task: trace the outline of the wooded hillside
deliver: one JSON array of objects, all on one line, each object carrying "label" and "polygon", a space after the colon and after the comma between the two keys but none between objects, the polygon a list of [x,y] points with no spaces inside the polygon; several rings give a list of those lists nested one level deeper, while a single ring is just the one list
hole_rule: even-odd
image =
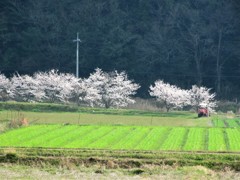
[{"label": "wooded hillside", "polygon": [[148,88],[156,79],[163,79],[167,82],[177,85],[183,88],[188,88],[195,84],[214,88],[219,98],[232,100],[239,97],[240,79],[240,2],[236,0],[202,0],[198,1],[188,0],[150,0],[146,1],[138,0],[52,0],[1,0],[0,5],[0,71],[8,76],[15,72],[31,74],[36,71],[43,71],[51,69],[58,69],[62,72],[75,73],[75,57],[76,45],[72,40],[76,38],[77,31],[81,39],[80,50],[80,77],[88,76],[97,66],[105,71],[120,70],[125,70],[129,76],[142,86],[139,92],[139,96],[148,98]]}]

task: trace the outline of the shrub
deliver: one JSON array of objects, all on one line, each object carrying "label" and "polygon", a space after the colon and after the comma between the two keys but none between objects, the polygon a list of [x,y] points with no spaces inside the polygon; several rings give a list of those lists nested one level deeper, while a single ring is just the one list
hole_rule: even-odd
[{"label": "shrub", "polygon": [[16,118],[18,119],[14,119],[10,120],[9,127],[10,128],[18,128],[22,126],[28,126],[28,124],[29,124],[27,119],[25,118]]},{"label": "shrub", "polygon": [[5,157],[5,160],[8,162],[13,163],[17,162],[18,158],[17,154],[13,153],[7,153]]},{"label": "shrub", "polygon": [[240,105],[238,103],[229,101],[220,101],[216,104],[218,104],[217,111],[225,112],[225,113],[229,111],[231,111],[235,113],[239,113]]}]

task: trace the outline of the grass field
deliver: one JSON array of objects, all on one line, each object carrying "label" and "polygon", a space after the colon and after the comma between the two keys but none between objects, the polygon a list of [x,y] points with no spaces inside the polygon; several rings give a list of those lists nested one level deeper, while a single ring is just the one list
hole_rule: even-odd
[{"label": "grass field", "polygon": [[160,112],[151,114],[152,113],[140,114],[135,113],[137,112],[131,114],[126,111],[126,114],[122,114],[121,110],[118,115],[116,110],[112,115],[111,113],[105,114],[101,114],[101,112],[57,112],[39,112],[19,111],[21,112],[15,111],[8,111],[4,110],[0,112],[0,121],[4,122],[8,119],[16,119],[20,117],[26,117],[31,124],[62,124],[66,123],[75,124],[81,124],[110,125],[131,125],[154,126],[184,126],[207,127],[211,127],[212,123],[210,118],[197,118],[197,115],[195,113],[185,112],[176,112],[164,113]]},{"label": "grass field", "polygon": [[214,126],[217,127],[240,127],[240,119],[238,118],[231,118],[217,117],[218,116],[214,117],[212,121]]},{"label": "grass field", "polygon": [[197,114],[192,112],[177,111],[173,112],[145,111],[141,110],[125,109],[115,109],[93,108],[79,107],[71,105],[52,104],[42,103],[30,103],[8,102],[0,102],[0,133],[1,131],[1,124],[7,123],[10,119],[18,119],[24,117],[32,124],[62,124],[67,123],[85,125],[83,124],[104,125],[120,125],[155,126],[172,126],[177,127],[181,126],[188,127],[240,127],[240,118],[233,118],[235,119],[227,118],[224,114],[218,115],[214,115],[208,118],[197,118]]},{"label": "grass field", "polygon": [[222,128],[173,127],[154,127],[132,126],[100,126],[86,125],[82,126],[76,125],[33,125],[33,126],[12,130],[9,131],[0,135],[0,146],[5,147],[37,147],[60,148],[76,148],[99,149],[133,150],[157,150],[180,151],[240,151],[240,129]]}]

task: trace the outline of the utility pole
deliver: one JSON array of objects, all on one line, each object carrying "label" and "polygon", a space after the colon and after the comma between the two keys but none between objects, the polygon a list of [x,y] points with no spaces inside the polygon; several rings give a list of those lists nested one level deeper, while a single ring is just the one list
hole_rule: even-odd
[{"label": "utility pole", "polygon": [[76,76],[78,79],[79,75],[79,42],[81,42],[81,40],[79,38],[79,33],[77,33],[77,39],[73,40],[73,42],[77,42],[76,55]]}]

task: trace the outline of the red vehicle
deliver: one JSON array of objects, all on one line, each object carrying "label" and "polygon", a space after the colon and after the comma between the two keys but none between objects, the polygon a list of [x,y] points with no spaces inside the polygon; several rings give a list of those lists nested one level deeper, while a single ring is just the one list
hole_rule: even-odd
[{"label": "red vehicle", "polygon": [[198,111],[198,117],[200,117],[205,116],[205,117],[209,116],[209,112],[207,108],[199,108]]}]

